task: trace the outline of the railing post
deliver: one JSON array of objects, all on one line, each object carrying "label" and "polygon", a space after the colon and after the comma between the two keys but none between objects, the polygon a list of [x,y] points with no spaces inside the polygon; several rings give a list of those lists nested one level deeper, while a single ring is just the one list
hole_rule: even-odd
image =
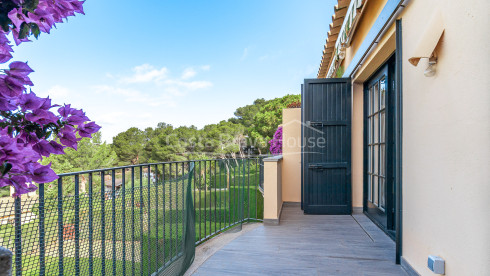
[{"label": "railing post", "polygon": [[75,175],[75,275],[80,275],[80,201],[79,180],[79,174]]},{"label": "railing post", "polygon": [[126,172],[126,168],[122,169],[122,183],[121,187],[122,191],[122,245],[123,243],[122,253],[123,261],[122,259],[123,266],[122,271],[123,269],[123,275],[126,275],[126,184],[125,186],[126,178],[125,179]]},{"label": "railing post", "polygon": [[21,198],[16,196],[15,201],[15,257],[16,271],[16,275],[22,275],[22,246],[21,225]]},{"label": "railing post", "polygon": [[40,268],[39,275],[44,276],[45,274],[45,188],[43,183],[42,183],[40,184],[39,185],[39,258]]},{"label": "railing post", "polygon": [[12,261],[13,255],[11,251],[6,248],[2,247],[0,247],[0,276],[11,276],[12,274]]},{"label": "railing post", "polygon": [[64,237],[63,239],[64,234],[63,213],[63,193],[62,180],[61,176],[58,180],[58,199],[57,197],[58,205],[58,255],[59,261],[58,265],[59,267],[58,271],[60,276],[64,274],[64,265],[63,261],[64,261],[63,245]]},{"label": "railing post", "polygon": [[[93,174],[89,172],[89,229],[93,229]],[[93,231],[89,231],[89,275],[92,276],[93,274]]]},{"label": "railing post", "polygon": [[115,183],[116,173],[114,169],[112,169],[111,172],[111,190],[112,212],[112,274],[115,276],[116,274],[116,198],[116,187]]},{"label": "railing post", "polygon": [[132,276],[136,275],[135,274],[135,223],[135,200],[134,196],[136,191],[135,188],[135,171],[134,167],[131,167],[131,203],[132,201],[131,208],[132,213],[131,218],[131,223],[132,243],[132,250],[131,254],[132,266],[131,270],[132,272]]},{"label": "railing post", "polygon": [[102,171],[100,177],[101,175],[101,187],[100,194],[101,206],[100,204],[101,212],[101,263],[101,275],[105,275],[106,267],[106,247],[105,226],[105,175],[104,171]]},{"label": "railing post", "polygon": [[[89,173],[88,176],[88,225],[89,229],[93,229],[94,218],[94,214],[93,191],[94,193],[93,184],[93,177],[92,173]],[[93,231],[89,231],[88,234],[89,245],[88,246],[89,253],[88,258],[88,268],[89,274],[90,276],[94,275],[94,235]]]},{"label": "railing post", "polygon": [[[148,207],[147,220],[148,224],[147,228],[148,240],[148,248],[150,251],[151,245],[151,195],[151,190],[150,192],[151,186],[151,175],[150,177],[151,171],[151,166],[147,165],[147,183],[148,187],[147,191],[148,199]],[[149,255],[148,253],[147,271],[149,275],[151,271],[151,261],[153,254],[151,253]]]}]

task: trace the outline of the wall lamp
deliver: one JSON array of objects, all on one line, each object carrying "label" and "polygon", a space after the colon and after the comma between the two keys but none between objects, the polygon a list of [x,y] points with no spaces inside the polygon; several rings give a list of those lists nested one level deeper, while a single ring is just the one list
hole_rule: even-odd
[{"label": "wall lamp", "polygon": [[424,74],[427,77],[433,77],[435,75],[436,71],[437,58],[435,57],[431,57],[433,58],[429,58],[428,63],[428,67],[425,69]]},{"label": "wall lamp", "polygon": [[425,29],[420,32],[419,40],[416,42],[412,51],[409,55],[410,58],[408,60],[413,66],[417,66],[421,58],[422,59],[428,59],[428,66],[426,70],[425,68],[424,75],[427,77],[432,77],[436,74],[437,55],[438,51],[436,49],[441,41],[445,30],[444,18],[440,12],[435,12],[428,21],[429,22],[425,27]]}]

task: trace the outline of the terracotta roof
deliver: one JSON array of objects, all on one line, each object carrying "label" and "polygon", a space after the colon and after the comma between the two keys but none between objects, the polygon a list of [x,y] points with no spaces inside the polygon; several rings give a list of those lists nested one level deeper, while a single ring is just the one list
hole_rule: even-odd
[{"label": "terracotta roof", "polygon": [[334,10],[334,13],[328,34],[327,42],[324,49],[320,66],[317,77],[322,78],[334,77],[337,70],[345,57],[345,48],[350,47],[351,40],[359,21],[360,16],[364,10],[365,4],[368,0],[351,0],[349,1],[345,0],[343,1],[339,1]]},{"label": "terracotta roof", "polygon": [[320,67],[318,73],[318,78],[325,78],[327,74],[332,58],[335,49],[335,45],[343,22],[347,12],[347,9],[350,3],[350,0],[339,0],[337,4],[334,8],[334,13],[332,17],[332,22],[330,25],[330,29],[324,48],[321,62]]}]

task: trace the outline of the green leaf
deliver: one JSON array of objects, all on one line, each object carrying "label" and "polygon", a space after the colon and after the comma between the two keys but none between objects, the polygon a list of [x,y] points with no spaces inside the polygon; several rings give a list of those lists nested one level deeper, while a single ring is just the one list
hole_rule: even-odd
[{"label": "green leaf", "polygon": [[12,168],[12,164],[11,164],[7,162],[6,162],[2,165],[1,170],[2,176],[3,176],[9,172]]},{"label": "green leaf", "polygon": [[40,139],[41,139],[45,136],[45,132],[41,129],[37,129],[36,132],[36,136]]},{"label": "green leaf", "polygon": [[34,23],[30,23],[30,28],[32,33],[36,39],[39,37],[40,33],[40,29],[38,25]]},{"label": "green leaf", "polygon": [[46,133],[45,138],[46,140],[49,139],[52,134],[52,131],[50,131]]},{"label": "green leaf", "polygon": [[12,22],[11,21],[6,14],[0,14],[0,25],[4,32],[8,32],[9,30],[9,26]]},{"label": "green leaf", "polygon": [[23,39],[27,37],[28,36],[30,32],[30,27],[28,23],[27,25],[24,21],[24,23],[22,23],[19,34],[19,39]]},{"label": "green leaf", "polygon": [[37,7],[39,3],[39,0],[25,0],[24,3],[24,9],[25,9],[31,12],[35,12],[34,11]]}]

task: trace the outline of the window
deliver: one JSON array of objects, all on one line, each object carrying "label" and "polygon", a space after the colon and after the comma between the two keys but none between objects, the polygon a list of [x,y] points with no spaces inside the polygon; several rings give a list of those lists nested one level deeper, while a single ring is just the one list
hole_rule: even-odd
[{"label": "window", "polygon": [[383,211],[386,207],[386,189],[385,185],[386,171],[386,75],[381,75],[381,77],[373,81],[368,89],[368,108],[367,121],[368,135],[367,139],[368,143],[367,147],[368,157],[368,200],[373,204]]}]

